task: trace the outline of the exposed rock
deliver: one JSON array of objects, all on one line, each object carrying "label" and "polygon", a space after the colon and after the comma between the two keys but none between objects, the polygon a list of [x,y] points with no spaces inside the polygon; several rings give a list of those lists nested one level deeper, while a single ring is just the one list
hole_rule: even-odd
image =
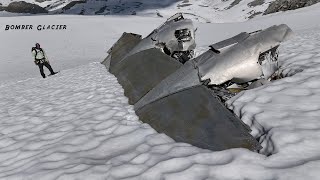
[{"label": "exposed rock", "polygon": [[6,8],[2,6],[2,3],[0,3],[0,11],[4,11],[5,9]]},{"label": "exposed rock", "polygon": [[40,3],[48,1],[52,1],[50,0],[35,0],[35,2],[39,2]]},{"label": "exposed rock", "polygon": [[260,14],[262,14],[262,12],[255,12],[249,16],[248,19],[251,19]]},{"label": "exposed rock", "polygon": [[225,9],[230,9],[235,6],[239,4],[242,0],[234,0],[230,5],[230,6]]},{"label": "exposed rock", "polygon": [[200,4],[197,6],[204,7],[210,7],[207,5]]},{"label": "exposed rock", "polygon": [[258,6],[264,4],[264,0],[255,0],[249,3],[248,4],[249,7],[253,7]]},{"label": "exposed rock", "polygon": [[163,15],[162,15],[158,12],[156,13],[158,17],[163,17]]},{"label": "exposed rock", "polygon": [[193,4],[178,4],[177,7],[184,7],[192,5]]},{"label": "exposed rock", "polygon": [[20,2],[13,2],[8,5],[9,6],[5,8],[6,11],[14,13],[28,13],[33,14],[44,13],[48,13],[48,11],[40,6],[35,4],[28,3],[23,1],[18,1]]},{"label": "exposed rock", "polygon": [[68,4],[64,7],[63,6],[62,10],[65,10],[63,11],[68,10],[70,9],[74,6],[78,4],[86,3],[86,0],[82,0],[78,1],[73,1]]},{"label": "exposed rock", "polygon": [[96,10],[95,14],[100,14],[104,13],[105,9],[106,11],[107,6],[105,6],[101,7],[97,12]]},{"label": "exposed rock", "polygon": [[277,0],[273,2],[269,4],[269,6],[264,13],[264,15],[273,13],[282,11],[293,10],[305,7],[310,6],[319,2],[320,2],[320,0]]},{"label": "exposed rock", "polygon": [[78,14],[80,15],[84,15],[86,10],[83,8],[82,8],[80,13]]}]

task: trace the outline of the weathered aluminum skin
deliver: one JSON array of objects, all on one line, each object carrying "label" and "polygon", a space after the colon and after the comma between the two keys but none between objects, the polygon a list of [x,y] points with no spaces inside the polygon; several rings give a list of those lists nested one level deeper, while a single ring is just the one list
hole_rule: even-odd
[{"label": "weathered aluminum skin", "polygon": [[156,130],[169,136],[179,142],[185,142],[201,148],[209,149],[213,151],[218,151],[233,148],[246,148],[253,151],[261,149],[260,144],[249,134],[246,126],[221,103],[213,92],[205,86],[201,85],[192,87],[167,96],[147,105],[136,111],[137,114],[142,121],[151,125]]},{"label": "weathered aluminum skin", "polygon": [[238,43],[243,41],[249,37],[250,35],[249,33],[243,32],[233,37],[219,42],[211,45],[209,47],[214,49],[215,50],[219,51],[219,52]]},{"label": "weathered aluminum skin", "polygon": [[[217,151],[232,148],[246,148],[255,151],[261,148],[259,144],[249,133],[249,128],[237,117],[230,112],[219,100],[215,93],[206,86],[202,85],[198,76],[198,71],[191,60],[183,65],[174,59],[164,54],[158,49],[152,48],[140,52],[126,58],[117,64],[111,71],[117,78],[129,100],[129,104],[133,104],[136,112],[142,122],[149,123],[158,133],[165,133],[176,141],[189,143],[198,147]],[[140,107],[139,102],[143,102]]]},{"label": "weathered aluminum skin", "polygon": [[[125,56],[129,56],[136,53],[141,51],[144,50],[156,47],[160,48],[159,44],[164,43],[171,52],[171,53],[175,51],[184,51],[191,50],[195,49],[196,45],[195,40],[195,28],[194,28],[192,20],[188,19],[181,19],[177,21],[176,22],[174,18],[170,18],[172,19],[169,19],[163,24],[146,37]],[[178,41],[174,34],[176,30],[180,30],[178,29],[189,29],[191,34],[191,40],[189,41],[184,42]],[[179,14],[175,15],[178,17]]]},{"label": "weathered aluminum skin", "polygon": [[102,63],[103,64],[105,65],[108,70],[112,69],[112,68],[124,58],[125,58],[130,51],[141,41],[141,35],[139,35],[131,33],[126,33],[125,31],[119,39],[108,51],[109,54]]},{"label": "weathered aluminum skin", "polygon": [[[174,37],[167,34],[172,30],[183,26],[174,26],[175,23],[188,22],[183,19],[175,21],[178,16],[174,16],[144,39],[140,41],[135,35],[122,36],[103,63],[115,75],[122,86],[130,104],[134,105],[135,110],[141,121],[148,123],[156,130],[161,133],[165,133],[176,141],[189,143],[198,147],[217,151],[232,148],[246,148],[253,151],[261,149],[260,144],[249,134],[250,128],[224,106],[220,101],[216,93],[208,87],[207,83],[219,85],[230,80],[237,82],[247,82],[265,75],[266,69],[272,73],[272,62],[265,61],[259,65],[259,55],[277,46],[292,34],[291,30],[286,25],[274,26],[254,34],[242,33],[232,38],[211,45],[209,50],[198,57],[183,64],[172,58],[156,47],[156,42],[161,43],[160,38],[167,43]],[[133,38],[137,40],[131,44],[121,43]],[[172,50],[176,46],[173,41]],[[112,52],[116,50],[121,53]]]},{"label": "weathered aluminum skin", "polygon": [[119,82],[123,86],[125,95],[129,98],[129,104],[134,104],[144,96],[152,89],[160,83],[164,79],[179,69],[183,65],[171,57],[164,54],[158,49],[154,48],[150,49],[144,50],[126,58],[122,61],[117,64],[114,68],[110,69],[110,72],[116,76]]},{"label": "weathered aluminum skin", "polygon": [[[242,83],[250,81],[258,78],[264,75],[262,66],[259,64],[258,59],[260,54],[279,45],[293,34],[291,29],[286,25],[282,24],[282,25],[270,27],[260,32],[251,35],[242,41],[222,50],[219,54],[214,52],[211,50],[205,53],[205,55],[199,57],[194,60],[199,70],[199,74],[202,82],[203,81],[210,79],[210,85],[219,85],[224,83],[230,80],[237,83]],[[205,59],[203,56],[210,57]],[[269,77],[263,77],[267,79]]]},{"label": "weathered aluminum skin", "polygon": [[156,86],[151,90],[142,98],[136,103],[134,107],[136,110],[141,108],[144,106],[169,95],[186,89],[191,87],[196,86],[201,84],[198,74],[198,69],[194,66],[193,61],[189,61],[186,63],[180,68],[165,79],[163,80]]},{"label": "weathered aluminum skin", "polygon": [[[270,62],[267,60],[260,65],[258,61],[259,54],[277,46],[292,34],[290,28],[285,25],[278,26],[273,26],[263,31],[258,31],[254,34],[251,34],[243,32],[233,37],[214,44],[209,46],[211,49],[194,59],[189,61],[182,67],[160,83],[134,105],[136,110],[154,101],[169,95],[200,84],[203,81],[210,79],[209,85],[210,84],[218,85],[230,80],[239,83],[248,82],[254,79],[258,79],[262,76],[267,80],[277,69],[277,62]],[[210,74],[212,78],[207,78]]]}]

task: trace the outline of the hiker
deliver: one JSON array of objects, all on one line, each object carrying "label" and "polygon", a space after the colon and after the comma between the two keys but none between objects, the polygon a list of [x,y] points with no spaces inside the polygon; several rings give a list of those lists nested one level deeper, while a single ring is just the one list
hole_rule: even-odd
[{"label": "hiker", "polygon": [[40,72],[43,78],[46,78],[46,75],[44,73],[43,66],[47,67],[49,70],[51,74],[49,75],[53,75],[57,73],[55,72],[54,72],[47,58],[43,49],[41,48],[39,43],[36,43],[34,48],[33,46],[31,51],[34,59],[34,63],[39,66]]}]

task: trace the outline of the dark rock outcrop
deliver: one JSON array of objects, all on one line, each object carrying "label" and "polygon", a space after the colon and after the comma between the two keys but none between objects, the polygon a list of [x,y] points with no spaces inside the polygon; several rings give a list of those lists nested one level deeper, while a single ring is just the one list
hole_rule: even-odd
[{"label": "dark rock outcrop", "polygon": [[107,6],[105,6],[101,7],[97,12],[96,10],[95,14],[100,14],[104,13],[104,12],[107,8]]},{"label": "dark rock outcrop", "polygon": [[251,19],[258,15],[262,14],[262,12],[254,12],[247,18],[250,19]]},{"label": "dark rock outcrop", "polygon": [[6,11],[14,13],[26,13],[35,14],[44,13],[48,13],[48,11],[40,6],[35,4],[28,3],[23,1],[18,1],[20,2],[13,2],[8,5],[5,9]]},{"label": "dark rock outcrop", "polygon": [[253,7],[258,6],[264,4],[264,0],[255,0],[249,3],[248,4],[249,7]]},{"label": "dark rock outcrop", "polygon": [[61,9],[65,11],[70,9],[74,6],[78,4],[86,3],[86,0],[82,0],[78,1],[73,1],[68,4],[64,7]]},{"label": "dark rock outcrop", "polygon": [[5,11],[5,7],[1,5],[3,4],[1,2],[0,5],[0,11]]},{"label": "dark rock outcrop", "polygon": [[34,0],[37,2],[41,3],[47,1],[52,1],[50,0]]},{"label": "dark rock outcrop", "polygon": [[235,6],[239,4],[242,0],[234,0],[230,5],[230,6],[225,9],[230,9]]},{"label": "dark rock outcrop", "polygon": [[273,2],[269,4],[269,6],[264,13],[264,15],[273,13],[283,11],[293,10],[305,7],[310,6],[319,2],[320,2],[320,0],[277,0]]}]

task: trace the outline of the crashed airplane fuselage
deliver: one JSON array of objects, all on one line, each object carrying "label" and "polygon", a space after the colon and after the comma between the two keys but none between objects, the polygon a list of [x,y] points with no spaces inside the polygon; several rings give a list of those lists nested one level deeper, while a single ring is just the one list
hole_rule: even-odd
[{"label": "crashed airplane fuselage", "polygon": [[195,40],[195,32],[193,24],[191,20],[183,18],[182,14],[178,14],[168,19],[164,24],[163,24],[152,32],[132,49],[128,55],[129,56],[138,52],[155,47],[157,47],[163,51],[166,54],[173,57],[178,60],[184,63],[186,61],[193,57],[193,51],[196,47]]},{"label": "crashed airplane fuselage", "polygon": [[281,42],[287,39],[293,33],[287,25],[273,26],[264,30],[252,33],[243,33],[231,38],[212,45],[208,51],[193,59],[192,54],[195,47],[194,30],[191,20],[185,19],[181,14],[177,14],[168,20],[144,39],[140,35],[125,33],[121,37],[108,52],[109,56],[102,62],[111,73],[115,75],[122,86],[130,104],[134,105],[135,112],[143,122],[148,123],[157,131],[166,134],[177,141],[189,143],[198,147],[213,150],[221,150],[241,147],[255,151],[261,148],[260,144],[249,134],[250,128],[224,106],[219,95],[213,87],[221,89],[233,84],[250,83],[259,79],[269,79],[277,69],[277,49]]},{"label": "crashed airplane fuselage", "polygon": [[[178,13],[170,18],[164,23],[160,26],[154,30],[146,37],[142,39],[140,35],[124,33],[118,41],[108,52],[110,54],[116,52],[120,49],[121,53],[121,58],[114,58],[113,61],[120,61],[124,59],[129,56],[147,49],[156,48],[160,50],[164,53],[182,63],[184,63],[190,59],[193,58],[194,50],[196,46],[195,41],[195,30],[192,21],[183,17],[181,13]],[[105,61],[105,65],[109,66],[111,59]],[[117,56],[116,54],[112,56]]]}]

